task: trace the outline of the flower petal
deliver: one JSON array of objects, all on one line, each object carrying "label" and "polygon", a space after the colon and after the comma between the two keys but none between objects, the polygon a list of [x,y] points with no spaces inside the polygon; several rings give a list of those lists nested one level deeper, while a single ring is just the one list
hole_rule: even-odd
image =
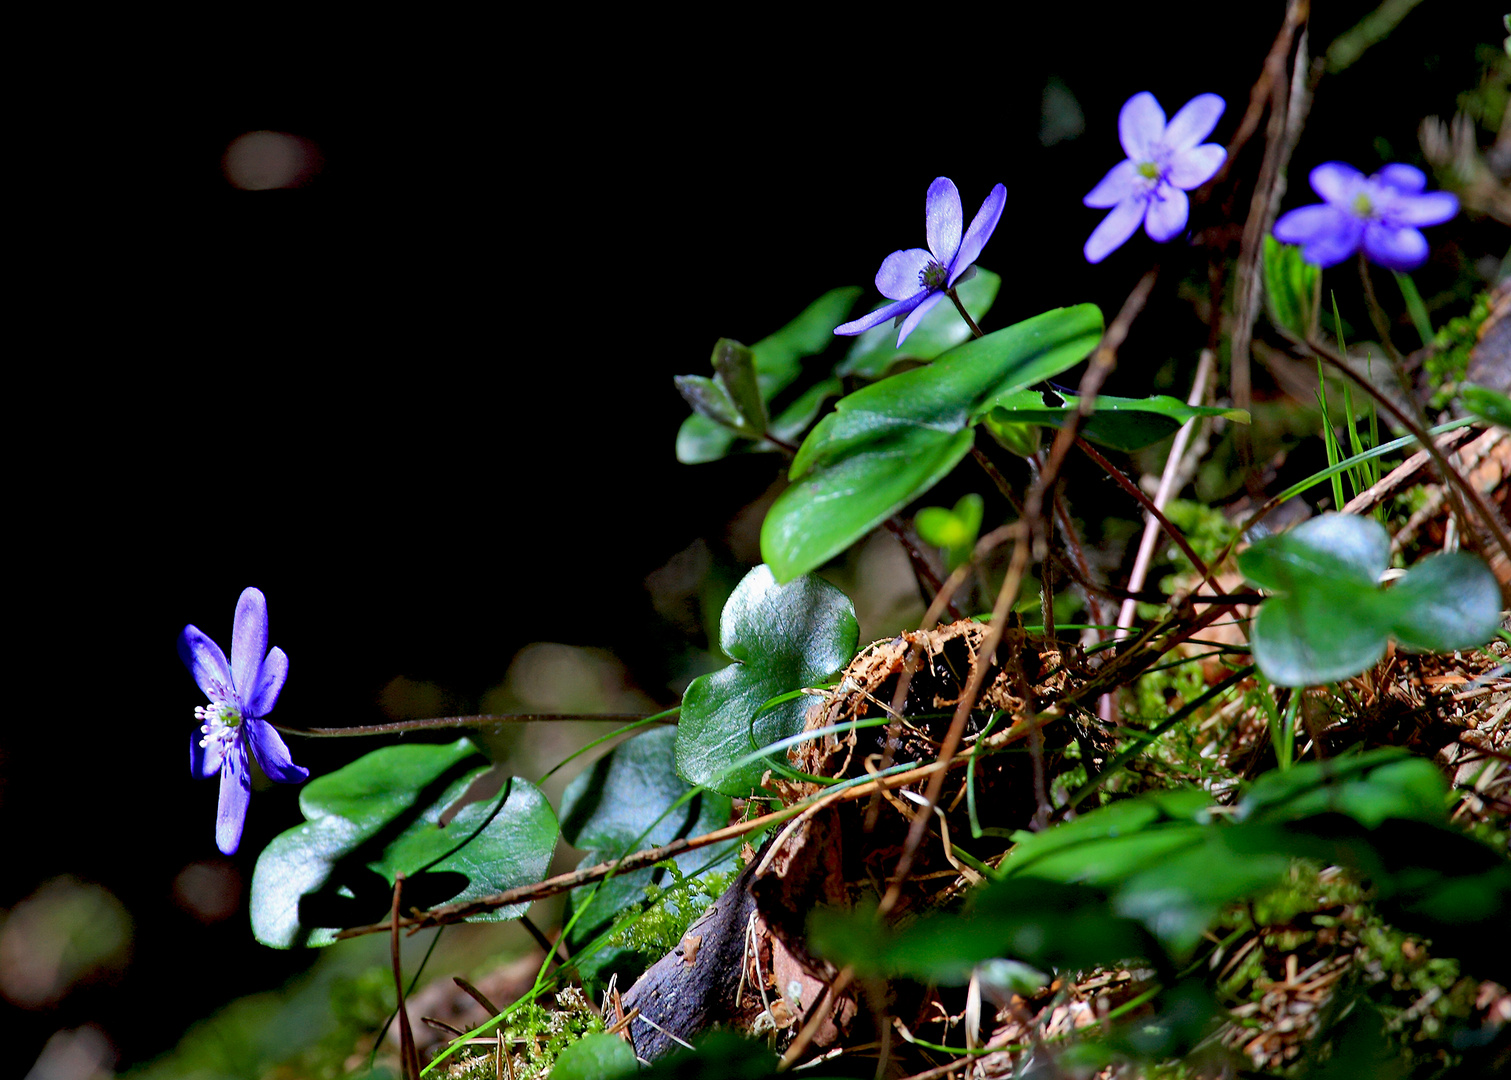
[{"label": "flower petal", "polygon": [[238,742],[233,752],[226,755],[222,768],[216,834],[217,844],[222,854],[233,855],[239,847],[250,797],[250,777],[244,742]]},{"label": "flower petal", "polygon": [[926,235],[928,246],[934,257],[942,266],[949,267],[954,260],[960,244],[963,222],[963,209],[957,188],[949,178],[939,177],[930,185],[926,197]]},{"label": "flower petal", "polygon": [[923,290],[922,274],[934,260],[934,256],[923,248],[892,252],[884,261],[875,278],[876,287],[883,295],[894,300],[906,300]]},{"label": "flower petal", "polygon": [[1138,193],[1141,188],[1140,178],[1137,169],[1137,163],[1130,159],[1126,159],[1111,169],[1083,199],[1084,206],[1099,208],[1109,208]]},{"label": "flower petal", "polygon": [[1343,211],[1326,203],[1307,205],[1288,212],[1277,219],[1272,229],[1275,238],[1283,243],[1305,244],[1326,233],[1333,233],[1346,228],[1351,217]]},{"label": "flower petal", "polygon": [[1439,191],[1420,195],[1399,196],[1391,201],[1383,216],[1393,225],[1408,226],[1436,225],[1448,221],[1458,213],[1459,205],[1457,198],[1451,193]]},{"label": "flower petal", "polygon": [[236,689],[243,698],[248,696],[258,681],[259,670],[268,649],[267,605],[264,595],[257,588],[246,588],[239,598],[233,626],[231,654],[231,670]]},{"label": "flower petal", "polygon": [[191,772],[198,779],[208,779],[221,770],[224,754],[224,741],[217,739],[212,741],[208,747],[200,745],[205,733],[196,727],[191,736]]},{"label": "flower petal", "polygon": [[1137,230],[1143,220],[1148,203],[1143,198],[1132,198],[1119,203],[1103,220],[1093,232],[1084,246],[1083,251],[1087,261],[1094,264],[1100,262],[1129,239]]},{"label": "flower petal", "polygon": [[917,326],[921,319],[929,313],[944,297],[944,292],[936,291],[925,296],[903,322],[899,330],[897,345],[900,348],[906,338]]},{"label": "flower petal", "polygon": [[1363,174],[1353,167],[1341,162],[1328,162],[1315,167],[1309,175],[1309,182],[1314,191],[1326,201],[1339,206],[1348,207],[1364,180]]},{"label": "flower petal", "polygon": [[1332,266],[1351,256],[1359,247],[1364,233],[1365,222],[1340,211],[1337,216],[1337,227],[1331,230],[1320,231],[1303,245],[1303,259],[1321,267]]},{"label": "flower petal", "polygon": [[1005,186],[999,183],[993,188],[968,227],[950,269],[947,286],[953,287],[959,278],[974,262],[993,233],[1003,213],[1006,195]]},{"label": "flower petal", "polygon": [[298,783],[308,778],[309,769],[293,764],[289,750],[276,729],[264,721],[253,719],[246,721],[246,738],[250,741],[251,750],[258,764],[272,780],[282,783]]},{"label": "flower petal", "polygon": [[1364,230],[1363,245],[1367,256],[1380,266],[1397,271],[1409,271],[1421,265],[1430,253],[1426,237],[1414,227],[1393,228],[1380,222],[1370,222]]},{"label": "flower petal", "polygon": [[1121,108],[1119,118],[1119,135],[1121,144],[1128,157],[1136,162],[1152,160],[1154,149],[1165,134],[1165,114],[1152,93],[1146,91],[1133,95]]},{"label": "flower petal", "polygon": [[913,297],[880,307],[859,319],[842,324],[835,329],[834,333],[839,336],[855,336],[883,323],[898,317],[912,310],[928,295],[927,291],[921,291]]},{"label": "flower petal", "polygon": [[1214,143],[1209,143],[1179,152],[1173,155],[1166,173],[1167,183],[1184,190],[1193,190],[1210,180],[1221,167],[1226,157],[1226,149]]},{"label": "flower petal", "polygon": [[282,648],[274,647],[268,654],[262,665],[258,682],[245,697],[244,704],[249,716],[263,719],[271,713],[288,675],[288,659]]},{"label": "flower petal", "polygon": [[1399,163],[1387,164],[1371,178],[1407,194],[1419,194],[1426,188],[1427,176],[1417,167]]},{"label": "flower petal", "polygon": [[186,625],[179,635],[178,642],[179,655],[201,690],[211,701],[222,704],[234,704],[235,698],[231,667],[220,647],[194,625]]},{"label": "flower petal", "polygon": [[1222,97],[1213,93],[1205,93],[1197,96],[1180,109],[1170,121],[1164,132],[1163,142],[1166,149],[1177,152],[1193,149],[1210,134],[1223,114],[1226,103]]},{"label": "flower petal", "polygon": [[1150,198],[1144,224],[1146,233],[1154,240],[1161,243],[1167,242],[1184,231],[1189,215],[1189,201],[1184,191],[1166,185],[1161,187],[1155,197]]}]

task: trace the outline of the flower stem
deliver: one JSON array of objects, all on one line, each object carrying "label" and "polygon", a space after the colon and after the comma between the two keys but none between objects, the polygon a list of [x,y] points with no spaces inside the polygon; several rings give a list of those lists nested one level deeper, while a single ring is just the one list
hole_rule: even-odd
[{"label": "flower stem", "polygon": [[953,303],[961,316],[966,322],[975,338],[980,338],[984,336],[983,332],[967,310],[958,296],[955,288],[948,288],[946,293]]}]

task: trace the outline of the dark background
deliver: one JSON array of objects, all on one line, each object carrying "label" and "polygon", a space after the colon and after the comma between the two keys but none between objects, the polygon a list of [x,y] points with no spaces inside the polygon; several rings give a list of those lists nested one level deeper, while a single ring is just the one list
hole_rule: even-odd
[{"label": "dark background", "polygon": [[[1204,90],[1229,101],[1213,139],[1230,139],[1282,16],[1279,4],[1076,6],[1072,28],[938,8],[883,26],[859,8],[827,31],[800,21],[714,28],[591,20],[546,31],[460,25],[399,28],[376,47],[365,28],[242,27],[102,82],[93,118],[63,130],[71,155],[50,164],[59,216],[35,307],[16,314],[36,327],[37,392],[12,393],[16,503],[8,520],[22,539],[10,714],[0,733],[1,910],[60,873],[106,885],[135,919],[134,961],[118,981],[77,991],[53,1011],[10,1014],[6,1052],[28,1062],[52,1030],[98,1021],[130,1064],[168,1048],[191,1021],[236,995],[275,985],[312,959],[255,945],[244,914],[203,926],[171,902],[174,875],[214,852],[215,783],[191,781],[185,754],[198,692],[175,656],[175,635],[192,621],[225,645],[238,592],[253,583],[269,596],[272,638],[292,659],[277,719],[306,726],[378,722],[377,692],[396,675],[440,683],[464,704],[498,681],[516,650],[535,640],[606,647],[662,702],[677,633],[653,612],[643,578],[700,535],[719,546],[728,519],[776,476],[771,456],[686,468],[671,453],[684,408],[670,377],[703,370],[716,337],[761,338],[836,284],[867,285],[887,252],[923,244],[923,192],[938,174],[957,181],[968,219],[994,182],[1007,184],[1008,208],[981,261],[1006,279],[988,330],[1058,305],[1094,300],[1110,317],[1154,257],[1170,266],[1124,354],[1114,388],[1147,393],[1148,373],[1173,356],[1192,361],[1207,331],[1174,290],[1202,256],[1137,237],[1098,268],[1085,265],[1080,247],[1102,216],[1079,199],[1117,161],[1116,110],[1136,90],[1151,89],[1170,113]],[[1339,158],[1370,172],[1386,159],[1421,162],[1414,129],[1479,81],[1475,43],[1500,40],[1495,23],[1469,28],[1464,4],[1428,0],[1386,42],[1322,87],[1292,168],[1287,208],[1312,199],[1300,180],[1314,163]],[[227,142],[256,128],[295,132],[320,146],[325,170],[301,190],[235,192],[219,172]],[[258,851],[298,818],[295,788],[257,792],[235,868],[245,889]],[[1085,109],[1085,133],[1047,147],[1040,142],[1042,93],[1053,75]],[[1314,53],[1372,8],[1370,3],[1323,3],[1312,27]],[[294,757],[320,775],[369,746],[296,741]],[[1252,177],[1262,146],[1256,139],[1234,168]]]}]

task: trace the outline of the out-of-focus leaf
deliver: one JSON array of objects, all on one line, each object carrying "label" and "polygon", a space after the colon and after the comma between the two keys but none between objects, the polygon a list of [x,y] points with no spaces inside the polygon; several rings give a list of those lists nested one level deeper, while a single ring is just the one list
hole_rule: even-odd
[{"label": "out-of-focus leaf", "polygon": [[1463,384],[1459,390],[1466,410],[1488,423],[1507,429],[1511,429],[1511,398],[1492,389],[1471,384]]},{"label": "out-of-focus leaf", "polygon": [[634,1051],[622,1037],[604,1032],[594,1032],[583,1036],[563,1049],[550,1073],[551,1080],[615,1080],[636,1076],[640,1068]]},{"label": "out-of-focus leaf", "polygon": [[952,572],[970,557],[978,536],[983,513],[984,502],[980,495],[972,493],[962,497],[951,510],[943,507],[927,507],[920,509],[915,517],[915,526],[920,536],[926,543],[945,549],[947,556],[947,572]]},{"label": "out-of-focus leaf", "polygon": [[1266,233],[1263,243],[1263,274],[1266,307],[1270,320],[1299,340],[1305,340],[1310,336],[1315,314],[1315,301],[1321,268],[1304,260],[1301,246],[1284,244]]},{"label": "out-of-focus leaf", "polygon": [[[801,359],[823,352],[833,342],[833,331],[845,318],[861,290],[857,287],[842,287],[825,293],[788,324],[749,348],[763,417],[770,413],[774,401],[797,380],[802,371]],[[747,402],[745,408],[754,411],[754,402],[748,389],[734,395],[717,381],[698,376],[678,376],[675,384],[698,412],[684,420],[676,441],[677,459],[686,465],[716,461],[735,451],[773,451],[777,446],[759,437],[766,429],[763,422],[759,430],[724,418],[724,411],[743,416],[735,397]],[[832,390],[811,389],[782,410],[771,431],[785,441],[794,441],[815,416],[825,397],[838,392],[837,383]],[[718,368],[719,349],[716,345],[714,360]],[[699,395],[697,402],[688,392]],[[698,403],[706,400],[707,408]]]},{"label": "out-of-focus leaf", "polygon": [[721,615],[720,648],[736,662],[723,669],[694,680],[684,696],[675,744],[677,773],[688,783],[740,798],[757,789],[768,766],[759,761],[731,771],[730,765],[739,758],[802,730],[808,701],[801,697],[756,714],[769,699],[822,682],[843,668],[854,655],[859,630],[850,600],[838,589],[818,577],[806,576],[782,585],[764,564],[750,571],[730,596]]},{"label": "out-of-focus leaf", "polygon": [[934,983],[958,985],[966,981],[975,965],[1004,955],[1042,969],[1082,969],[1137,958],[1158,959],[1163,951],[1138,922],[1115,915],[1104,892],[1092,887],[1026,877],[1009,879],[980,888],[967,912],[930,912],[900,930],[877,926],[871,911],[841,912],[819,908],[809,920],[810,941],[820,954],[839,963],[853,965],[861,976],[906,976]]}]

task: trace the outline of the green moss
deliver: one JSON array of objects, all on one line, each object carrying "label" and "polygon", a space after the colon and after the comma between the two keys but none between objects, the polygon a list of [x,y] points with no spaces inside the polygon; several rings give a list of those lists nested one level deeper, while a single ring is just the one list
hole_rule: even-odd
[{"label": "green moss", "polygon": [[[524,1002],[511,1009],[496,1033],[504,1037],[516,1080],[547,1080],[558,1056],[564,1048],[587,1034],[604,1030],[604,1024],[580,988],[569,986],[556,993],[556,1009],[549,1009],[534,1001]],[[446,1074],[452,1080],[491,1080],[495,1075],[494,1054],[493,1050],[485,1050],[453,1064]]]},{"label": "green moss", "polygon": [[1431,402],[1433,408],[1442,408],[1449,401],[1466,374],[1471,351],[1476,343],[1481,326],[1490,315],[1490,291],[1486,290],[1475,297],[1468,315],[1451,319],[1437,332],[1425,361],[1425,368],[1435,392]]}]

